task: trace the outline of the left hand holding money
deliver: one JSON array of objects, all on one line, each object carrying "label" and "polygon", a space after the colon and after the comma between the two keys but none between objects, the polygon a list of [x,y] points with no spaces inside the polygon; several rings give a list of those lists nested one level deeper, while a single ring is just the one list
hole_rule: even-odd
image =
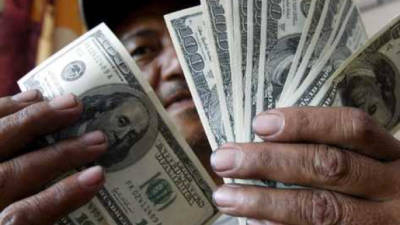
[{"label": "left hand holding money", "polygon": [[400,177],[397,173],[400,169],[400,143],[365,113],[359,110],[348,108],[286,108],[263,113],[256,118],[253,125],[255,132],[266,142],[243,144],[227,144],[213,154],[210,161],[216,173],[221,177],[232,178],[272,180],[309,187],[313,189],[275,189],[262,187],[231,185],[224,185],[214,193],[215,202],[223,213],[243,217],[253,218],[249,224],[291,224],[295,225],[322,224],[370,225],[381,224],[400,224]]}]

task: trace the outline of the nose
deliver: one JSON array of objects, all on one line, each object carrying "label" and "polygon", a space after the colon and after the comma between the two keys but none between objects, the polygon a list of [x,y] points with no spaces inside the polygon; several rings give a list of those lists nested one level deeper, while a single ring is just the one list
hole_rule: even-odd
[{"label": "nose", "polygon": [[177,79],[184,79],[184,75],[175,51],[173,47],[171,46],[164,50],[166,51],[165,52],[161,60],[161,79],[165,81],[167,81]]}]

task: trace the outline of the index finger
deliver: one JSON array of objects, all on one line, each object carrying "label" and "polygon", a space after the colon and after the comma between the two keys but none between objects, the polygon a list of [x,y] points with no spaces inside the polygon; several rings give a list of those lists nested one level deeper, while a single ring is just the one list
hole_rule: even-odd
[{"label": "index finger", "polygon": [[[92,199],[102,186],[105,180],[103,168],[96,166],[82,172],[71,176],[59,182],[46,190],[26,199],[22,200],[11,205],[0,213],[0,224],[19,224],[30,225],[34,224],[49,225],[54,224],[57,220],[83,205]],[[7,223],[11,221],[13,223]]]},{"label": "index finger", "polygon": [[289,108],[277,109],[262,113],[257,116],[253,123],[254,130],[264,141],[281,142],[301,142],[332,145],[344,148],[382,160],[396,160],[400,158],[400,153],[399,149],[400,143],[381,126],[376,123],[372,117],[360,110],[351,108],[327,108],[306,107],[302,108]]},{"label": "index finger", "polygon": [[0,118],[9,115],[18,111],[28,106],[38,102],[42,100],[42,96],[40,92],[37,90],[28,90],[30,91],[23,92],[18,94],[11,97],[4,97],[0,98]]},{"label": "index finger", "polygon": [[82,113],[83,107],[81,103],[72,95],[67,95],[55,98],[49,102],[42,102],[34,104],[6,117],[0,118],[0,159],[7,159],[17,154],[35,139],[44,135],[55,132],[77,121]]}]

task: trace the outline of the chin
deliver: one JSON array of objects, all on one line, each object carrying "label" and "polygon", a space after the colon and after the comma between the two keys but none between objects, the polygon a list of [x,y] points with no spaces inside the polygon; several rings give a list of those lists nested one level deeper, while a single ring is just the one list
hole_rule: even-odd
[{"label": "chin", "polygon": [[[209,160],[212,150],[209,143],[200,120],[197,112],[195,108],[191,109],[184,110],[179,113],[170,113],[172,120],[175,124],[180,132],[188,143],[202,164],[210,174],[214,174],[209,162]],[[220,183],[219,178],[214,177],[215,180]]]},{"label": "chin", "polygon": [[204,145],[209,146],[204,130],[196,110],[195,108],[190,108],[188,109],[179,111],[179,113],[176,111],[169,112],[170,116],[171,116],[172,120],[177,127],[179,131],[185,139],[193,149],[195,151],[202,150],[197,148],[204,148]]}]

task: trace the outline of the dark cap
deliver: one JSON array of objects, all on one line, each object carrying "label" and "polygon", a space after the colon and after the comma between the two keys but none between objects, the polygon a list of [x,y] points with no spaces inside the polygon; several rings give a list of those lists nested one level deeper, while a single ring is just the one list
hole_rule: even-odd
[{"label": "dark cap", "polygon": [[200,4],[198,0],[110,0],[80,0],[81,13],[87,28],[90,29],[103,22],[105,22],[112,29],[129,15],[133,12],[143,9],[148,4],[154,2],[164,1],[177,3],[182,9],[194,6]]}]

